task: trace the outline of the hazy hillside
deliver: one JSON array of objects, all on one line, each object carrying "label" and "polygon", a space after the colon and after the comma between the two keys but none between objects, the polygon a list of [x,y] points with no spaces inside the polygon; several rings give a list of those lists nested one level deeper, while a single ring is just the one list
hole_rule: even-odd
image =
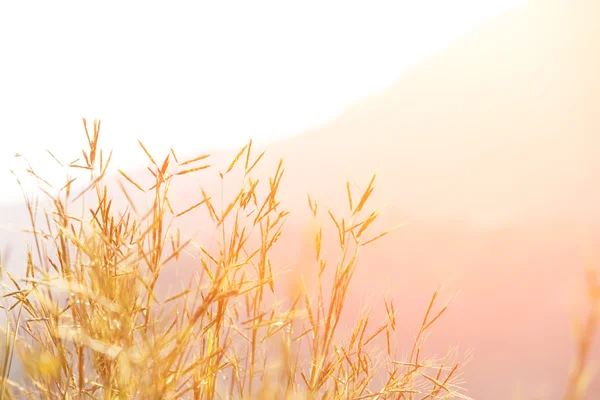
[{"label": "hazy hillside", "polygon": [[[368,298],[378,299],[382,288],[395,295],[407,322],[403,335],[412,335],[430,294],[439,284],[451,279],[450,290],[460,290],[457,300],[429,340],[430,349],[443,353],[457,343],[462,351],[473,347],[474,358],[465,370],[466,386],[474,399],[507,399],[518,384],[531,395],[543,387],[551,399],[561,397],[574,348],[570,322],[580,300],[586,247],[598,247],[600,236],[600,161],[600,27],[596,22],[600,6],[594,1],[566,2],[532,2],[529,8],[500,16],[460,39],[446,51],[401,76],[396,85],[353,106],[329,124],[269,147],[258,173],[273,173],[280,156],[284,159],[286,171],[280,192],[284,207],[296,211],[276,254],[281,266],[293,266],[311,259],[301,239],[308,210],[306,192],[335,211],[347,210],[345,184],[347,178],[364,189],[373,173],[379,174],[372,204],[384,212],[378,227],[390,227],[404,220],[410,224],[362,253],[352,301],[357,307]],[[199,185],[218,196],[216,172],[208,170],[206,179],[177,187],[176,200],[183,207],[199,197]],[[201,231],[207,212],[200,210],[182,226],[186,232]],[[171,284],[187,276],[194,263],[183,262]],[[224,167],[234,154],[217,154],[214,160]],[[600,378],[595,378],[591,392],[600,392]],[[224,193],[238,191],[233,179]],[[600,352],[596,348],[595,361],[600,362]]]},{"label": "hazy hillside", "polygon": [[598,212],[599,191],[594,184],[600,176],[600,165],[597,161],[599,120],[596,111],[600,105],[599,83],[600,47],[598,30],[590,18],[592,11],[572,10],[570,14],[540,7],[498,18],[464,38],[439,56],[403,75],[395,86],[356,105],[326,127],[272,149],[270,154],[287,156],[290,185],[298,179],[307,180],[323,191],[331,184],[320,178],[326,165],[327,174],[366,178],[373,171],[379,172],[382,202],[412,216],[469,217],[477,213],[497,213],[519,219]]}]

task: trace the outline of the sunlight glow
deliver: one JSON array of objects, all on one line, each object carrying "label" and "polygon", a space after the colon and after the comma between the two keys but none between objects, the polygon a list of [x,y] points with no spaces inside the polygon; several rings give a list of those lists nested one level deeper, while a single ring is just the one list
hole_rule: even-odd
[{"label": "sunlight glow", "polygon": [[331,119],[346,106],[393,83],[405,69],[433,54],[489,16],[506,11],[524,2],[520,1],[482,0],[440,1],[404,1],[356,3],[344,2],[302,1],[293,6],[282,2],[175,2],[163,3],[103,2],[95,4],[84,2],[40,2],[34,7],[28,2],[4,2],[0,7],[0,50],[3,61],[0,66],[0,184],[3,189],[0,203],[20,198],[20,192],[7,168],[22,168],[12,154],[25,153],[38,169],[50,164],[44,149],[49,148],[60,158],[77,153],[84,144],[81,117],[102,119],[104,147],[116,150],[113,167],[131,168],[144,159],[136,140],[142,139],[149,149],[163,156],[169,145],[180,151],[204,151],[240,145],[251,137],[262,143],[295,134]]}]

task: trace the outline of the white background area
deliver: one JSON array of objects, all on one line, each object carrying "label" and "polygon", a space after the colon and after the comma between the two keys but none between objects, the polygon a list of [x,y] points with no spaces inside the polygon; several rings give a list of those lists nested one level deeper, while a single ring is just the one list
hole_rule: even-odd
[{"label": "white background area", "polygon": [[72,161],[86,144],[81,118],[102,120],[101,147],[115,150],[111,168],[129,169],[147,160],[136,142],[140,138],[157,158],[164,157],[171,146],[180,154],[242,146],[250,138],[263,143],[294,135],[334,117],[346,106],[395,82],[403,71],[439,51],[490,16],[523,4],[519,0],[360,1],[288,1],[120,2],[106,1],[1,2],[0,12],[0,204],[20,200],[21,192],[8,168],[24,169],[23,159],[14,157],[15,152],[23,154],[52,182],[64,182],[64,174],[44,151],[48,149],[65,162]]}]

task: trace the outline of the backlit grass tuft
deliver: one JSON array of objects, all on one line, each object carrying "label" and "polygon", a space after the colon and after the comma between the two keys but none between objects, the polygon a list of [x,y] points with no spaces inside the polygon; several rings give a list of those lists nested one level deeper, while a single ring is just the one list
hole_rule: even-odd
[{"label": "backlit grass tuft", "polygon": [[[76,193],[73,179],[67,179],[63,187],[51,193],[42,177],[29,169],[47,195],[50,207],[41,212],[45,225],[39,226],[39,203],[26,196],[34,247],[29,249],[25,277],[7,276],[6,309],[9,319],[2,336],[0,398],[207,399],[426,399],[467,398],[459,384],[459,364],[450,357],[434,360],[426,357],[422,346],[426,335],[447,307],[437,307],[438,293],[433,294],[412,348],[402,349],[408,358],[398,358],[396,309],[391,299],[385,299],[386,320],[373,322],[366,314],[359,315],[353,330],[342,331],[339,325],[360,249],[387,234],[370,230],[378,214],[367,209],[375,177],[363,193],[353,193],[347,184],[348,216],[339,218],[334,210],[320,210],[318,202],[308,197],[308,205],[315,221],[313,233],[315,276],[283,290],[269,255],[282,234],[288,213],[277,197],[284,170],[283,160],[267,182],[251,178],[251,173],[263,155],[252,155],[252,141],[240,151],[220,178],[237,168],[243,171],[244,183],[231,203],[209,197],[205,191],[181,210],[173,208],[168,193],[175,179],[186,179],[210,168],[208,154],[180,161],[172,149],[164,159],[155,159],[140,142],[141,151],[146,152],[152,184],[147,189],[121,170],[119,186],[129,205],[118,210],[105,180],[110,157],[99,148],[100,122],[95,122],[91,133],[83,120],[89,147],[68,167],[88,171],[90,179],[84,190]],[[182,291],[164,297],[157,290],[166,264],[176,262],[184,251],[197,252],[199,272]],[[206,209],[218,238],[217,250],[183,237],[174,224],[198,208]],[[340,252],[337,263],[326,263],[322,254],[323,229],[328,226],[336,231]],[[582,381],[587,343],[582,334],[579,363],[574,371],[570,395],[575,397]],[[18,359],[26,376],[13,380],[11,369]],[[150,200],[145,208],[133,200],[135,190]],[[378,349],[376,339],[385,346]]]}]

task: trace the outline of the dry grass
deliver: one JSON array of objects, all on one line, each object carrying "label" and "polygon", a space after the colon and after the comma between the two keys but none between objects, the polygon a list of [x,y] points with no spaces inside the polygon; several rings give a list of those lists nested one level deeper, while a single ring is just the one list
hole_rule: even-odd
[{"label": "dry grass", "polygon": [[[283,172],[282,162],[268,182],[266,197],[257,195],[260,182],[249,175],[262,156],[253,159],[250,143],[239,152],[221,179],[235,168],[244,168],[245,182],[234,201],[221,207],[205,194],[185,211],[173,211],[168,195],[172,180],[208,168],[206,155],[180,163],[173,150],[159,164],[140,142],[141,147],[148,157],[154,184],[147,190],[121,171],[121,186],[130,206],[121,212],[114,208],[104,179],[109,160],[98,147],[100,125],[98,121],[90,134],[84,119],[89,148],[83,152],[83,159],[68,166],[90,171],[90,183],[82,193],[74,193],[71,178],[56,196],[45,190],[53,206],[44,212],[45,227],[36,226],[38,205],[26,196],[35,246],[29,253],[25,279],[8,278],[12,284],[7,295],[10,321],[6,328],[2,388],[5,397],[50,398],[318,398],[359,399],[396,398],[401,399],[461,397],[455,383],[458,365],[446,360],[436,363],[422,359],[421,345],[425,333],[446,308],[434,312],[437,293],[433,296],[409,359],[401,362],[395,358],[395,310],[392,301],[386,301],[388,318],[372,330],[369,316],[361,317],[352,331],[340,338],[338,326],[356,264],[359,248],[386,234],[368,235],[369,227],[378,214],[364,212],[374,181],[354,200],[348,188],[350,218],[336,218],[329,212],[339,235],[340,258],[333,267],[320,258],[322,229],[314,235],[318,272],[316,293],[301,283],[283,299],[275,290],[276,277],[269,255],[281,234],[287,215],[276,198]],[[164,266],[179,257],[187,246],[199,249],[202,272],[184,291],[162,300],[155,291]],[[212,252],[189,239],[184,241],[172,223],[197,207],[206,207],[220,238],[218,251]],[[28,376],[22,384],[8,379],[13,358],[18,355]],[[144,192],[152,201],[145,211],[131,200],[130,189]],[[91,193],[94,205],[76,216],[71,209],[74,201],[87,199]],[[378,352],[373,340],[385,336],[386,351]],[[319,216],[318,205],[308,197],[315,219]],[[333,273],[334,284],[325,288],[324,277]],[[256,249],[249,245],[253,233],[259,237]],[[41,181],[41,189],[49,185],[31,170],[27,171]]]},{"label": "dry grass", "polygon": [[[130,203],[125,210],[117,210],[104,180],[109,160],[98,147],[100,123],[95,123],[91,134],[83,121],[89,145],[82,158],[68,166],[89,171],[90,183],[82,193],[74,193],[72,178],[55,194],[45,191],[52,207],[44,212],[45,227],[37,226],[38,204],[26,196],[35,247],[29,251],[25,278],[10,277],[6,295],[9,320],[4,330],[0,398],[137,398],[170,399],[174,398],[349,399],[419,399],[466,398],[458,384],[459,365],[448,357],[437,361],[424,358],[422,348],[426,333],[447,308],[435,306],[439,295],[434,292],[408,359],[398,359],[396,345],[396,311],[392,300],[385,300],[387,318],[374,327],[368,315],[361,315],[352,331],[340,332],[339,324],[357,262],[359,249],[386,234],[368,232],[377,214],[366,210],[374,179],[363,193],[352,193],[348,184],[349,216],[337,219],[329,209],[323,214],[339,236],[339,258],[335,266],[325,262],[321,254],[323,228],[316,229],[314,240],[317,269],[312,290],[301,281],[293,290],[282,290],[269,256],[282,232],[288,214],[278,201],[278,188],[284,173],[282,162],[267,183],[251,179],[251,172],[261,157],[251,155],[251,142],[239,152],[221,179],[235,168],[243,168],[244,184],[232,203],[219,205],[205,193],[184,211],[174,210],[168,197],[172,180],[209,168],[207,154],[188,161],[179,161],[173,151],[160,163],[139,143],[148,158],[153,184],[148,190],[121,171],[121,187]],[[157,295],[157,286],[165,265],[174,261],[189,247],[198,249],[202,272],[182,291],[166,299]],[[183,239],[173,224],[198,206],[207,210],[219,236],[218,250],[211,251],[190,239]],[[584,373],[588,331],[581,341],[580,360],[573,374],[571,399],[575,397]],[[23,382],[9,379],[15,358],[19,358],[27,375]],[[141,191],[151,200],[146,210],[131,200],[130,191]],[[77,215],[72,211],[74,200],[83,201],[91,196],[93,204]],[[309,196],[308,203],[316,221],[323,213]],[[375,347],[376,339],[385,344],[383,350]],[[325,277],[333,276],[333,285],[327,285]],[[259,187],[264,188],[267,195],[259,197]],[[29,174],[48,185],[30,169]],[[252,236],[259,245],[250,246]],[[586,329],[594,329],[595,318]]]},{"label": "dry grass", "polygon": [[597,270],[590,266],[587,270],[588,294],[590,309],[585,318],[581,319],[576,327],[577,344],[576,349],[575,358],[569,378],[565,395],[565,400],[575,400],[584,399],[587,392],[586,390],[591,378],[591,372],[588,366],[592,345],[592,339],[596,336],[598,329],[598,321],[600,318],[600,278],[598,277]]}]

